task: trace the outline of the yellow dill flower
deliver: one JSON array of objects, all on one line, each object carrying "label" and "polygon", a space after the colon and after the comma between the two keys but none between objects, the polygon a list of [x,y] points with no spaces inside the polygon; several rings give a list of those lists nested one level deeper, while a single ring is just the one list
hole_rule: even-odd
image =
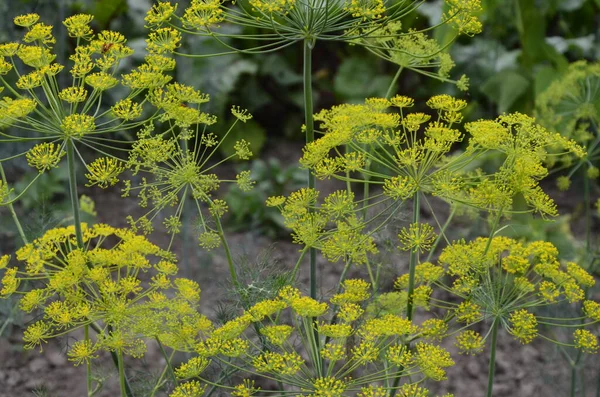
[{"label": "yellow dill flower", "polygon": [[0,75],[6,75],[11,69],[12,71],[12,64],[8,62],[2,57],[0,57]]},{"label": "yellow dill flower", "polygon": [[587,300],[583,302],[583,306],[584,314],[589,318],[595,321],[600,321],[600,303],[594,301],[588,300]]},{"label": "yellow dill flower", "polygon": [[415,182],[411,178],[407,177],[400,176],[396,176],[385,180],[383,188],[384,194],[395,200],[405,200],[413,196],[417,190],[417,186]]},{"label": "yellow dill flower", "polygon": [[341,343],[328,342],[328,343],[324,345],[320,352],[322,357],[330,361],[338,361],[345,360],[347,356],[346,355],[346,348],[345,344]]},{"label": "yellow dill flower", "polygon": [[294,375],[299,371],[304,363],[302,357],[295,352],[287,352],[282,354],[274,352],[265,352],[253,359],[252,364],[257,372],[262,372],[271,373],[279,375]]},{"label": "yellow dill flower", "polygon": [[176,61],[174,59],[164,56],[156,54],[150,54],[145,57],[145,62],[153,68],[161,72],[166,71],[170,71],[174,69],[176,65]]},{"label": "yellow dill flower", "polygon": [[455,345],[458,347],[461,354],[474,355],[482,352],[484,348],[484,341],[482,337],[479,333],[472,330],[466,330],[457,335]]},{"label": "yellow dill flower", "polygon": [[70,37],[77,38],[81,38],[85,40],[90,40],[93,35],[93,30],[89,26],[89,25],[93,19],[93,15],[83,14],[77,14],[67,18],[63,21],[63,25],[67,28],[67,31]]},{"label": "yellow dill flower", "polygon": [[416,384],[403,384],[398,391],[398,395],[402,397],[429,397],[429,390],[421,387]]},{"label": "yellow dill flower", "polygon": [[65,117],[63,119],[60,126],[62,131],[64,132],[65,136],[70,137],[81,138],[85,136],[85,135],[94,131],[96,127],[94,117],[89,115],[83,114],[73,114]]},{"label": "yellow dill flower", "polygon": [[254,8],[262,13],[269,14],[277,13],[282,14],[286,14],[290,9],[294,7],[296,0],[251,0],[250,3]]},{"label": "yellow dill flower", "polygon": [[14,56],[18,52],[20,45],[21,44],[13,42],[11,43],[6,43],[0,44],[0,56],[5,56],[10,57]]},{"label": "yellow dill flower", "polygon": [[360,279],[349,279],[344,281],[342,285],[344,289],[343,293],[334,295],[331,300],[332,304],[340,305],[350,303],[356,303],[364,301],[370,298],[371,294],[369,290],[371,286],[370,283]]},{"label": "yellow dill flower", "polygon": [[210,363],[210,360],[204,357],[198,356],[190,359],[186,362],[182,364],[177,368],[175,370],[175,375],[180,379],[188,379],[197,377],[204,372],[204,371]]},{"label": "yellow dill flower", "polygon": [[328,377],[320,377],[315,379],[313,383],[313,392],[312,396],[317,397],[341,397],[347,388],[349,386],[343,381],[330,376]]},{"label": "yellow dill flower", "polygon": [[442,21],[452,23],[457,30],[459,34],[464,34],[470,36],[478,34],[482,31],[482,24],[477,17],[477,14],[482,11],[481,0],[469,0],[465,1],[457,0],[444,0],[448,7],[448,11],[443,14]]},{"label": "yellow dill flower", "polygon": [[283,196],[272,196],[267,198],[266,202],[266,206],[271,207],[278,207],[282,205],[283,205],[286,200],[287,199]]},{"label": "yellow dill flower", "polygon": [[21,45],[18,50],[17,55],[21,60],[25,64],[34,68],[39,69],[46,66],[50,65],[56,57],[56,55],[51,53],[49,49],[36,46],[31,46]]},{"label": "yellow dill flower", "polygon": [[428,319],[423,322],[420,330],[424,338],[431,340],[435,340],[440,341],[445,337],[448,330],[448,323],[441,319]]},{"label": "yellow dill flower", "polygon": [[35,323],[28,326],[24,332],[23,340],[26,344],[24,345],[25,349],[32,349],[39,345],[41,350],[41,344],[46,343],[48,339],[52,337],[50,325],[43,321],[39,321]]},{"label": "yellow dill flower", "polygon": [[251,307],[247,311],[251,316],[253,322],[262,321],[265,317],[269,317],[288,307],[284,301],[277,299],[267,299],[257,303]]},{"label": "yellow dill flower", "polygon": [[65,101],[69,103],[79,103],[85,101],[88,93],[86,89],[82,87],[72,86],[74,87],[69,87],[62,90],[58,95],[60,99]]},{"label": "yellow dill flower", "polygon": [[362,387],[360,392],[358,394],[357,392],[357,397],[386,397],[388,393],[387,392],[382,386],[378,386],[370,385],[366,387]]},{"label": "yellow dill flower", "polygon": [[481,311],[481,307],[473,302],[467,301],[462,301],[459,305],[455,310],[457,320],[467,324],[471,324],[479,321],[482,317]]},{"label": "yellow dill flower", "polygon": [[191,381],[189,382],[183,383],[177,386],[169,395],[169,397],[201,397],[204,393],[207,385],[201,385],[199,381]]},{"label": "yellow dill flower", "polygon": [[139,104],[134,102],[129,98],[121,100],[111,107],[112,113],[118,118],[128,121],[133,120],[141,116],[142,112],[142,106]]},{"label": "yellow dill flower", "polygon": [[431,249],[431,245],[435,240],[437,236],[434,231],[434,229],[431,225],[423,223],[414,223],[409,226],[409,229],[403,228],[398,236],[401,243],[400,248],[403,250],[416,252],[417,250],[422,253]]},{"label": "yellow dill flower", "polygon": [[409,97],[400,95],[396,95],[390,99],[390,103],[394,106],[400,108],[406,108],[414,106],[414,99],[413,99]]},{"label": "yellow dill flower", "polygon": [[27,163],[32,167],[36,168],[41,173],[57,167],[61,159],[66,153],[61,146],[53,143],[44,142],[36,145],[26,153]]},{"label": "yellow dill flower", "polygon": [[248,170],[240,172],[237,176],[236,174],[236,181],[237,185],[242,191],[247,192],[253,189],[253,188],[256,183],[256,181],[252,180],[251,177],[251,171],[249,170]]},{"label": "yellow dill flower", "polygon": [[0,270],[6,268],[10,261],[11,257],[10,255],[4,255],[0,257]]},{"label": "yellow dill flower", "polygon": [[574,278],[579,285],[586,287],[593,287],[595,284],[595,278],[583,268],[577,264],[573,262],[567,262],[567,272],[570,276]]},{"label": "yellow dill flower", "polygon": [[152,7],[147,13],[144,19],[147,24],[146,28],[147,27],[153,28],[162,26],[165,23],[169,22],[172,16],[177,8],[177,2],[174,6],[169,2],[161,2],[153,5]]},{"label": "yellow dill flower", "polygon": [[211,250],[217,248],[221,245],[221,238],[219,234],[215,232],[211,231],[201,233],[198,237],[199,246],[207,250]]},{"label": "yellow dill flower", "polygon": [[282,346],[289,337],[294,330],[291,326],[285,325],[273,325],[269,326],[266,326],[260,329],[260,333],[266,337],[269,342],[277,346]]},{"label": "yellow dill flower", "polygon": [[364,311],[359,304],[352,303],[346,303],[341,305],[338,313],[338,317],[341,321],[349,323],[355,321],[363,315]]},{"label": "yellow dill flower", "polygon": [[15,25],[23,27],[30,27],[36,23],[39,19],[40,17],[39,15],[34,13],[29,13],[31,14],[20,15],[14,18],[13,21]]},{"label": "yellow dill flower", "polygon": [[578,329],[573,333],[574,339],[575,347],[585,353],[595,354],[599,351],[599,346],[597,338],[594,334],[587,330]]},{"label": "yellow dill flower", "polygon": [[162,54],[166,52],[171,53],[175,51],[180,45],[181,37],[181,33],[178,31],[171,28],[162,28],[150,33],[147,40],[146,40],[148,52],[156,54]]},{"label": "yellow dill flower", "polygon": [[36,71],[20,76],[16,83],[16,87],[23,90],[31,90],[42,85],[44,81],[44,75],[39,71]]},{"label": "yellow dill flower", "polygon": [[248,160],[253,154],[251,150],[250,149],[250,144],[246,141],[243,139],[241,139],[234,144],[234,148],[236,156],[240,159],[244,160]]},{"label": "yellow dill flower", "polygon": [[344,6],[344,10],[349,13],[355,18],[358,18],[364,20],[372,20],[382,18],[383,14],[387,11],[383,0],[352,0]]},{"label": "yellow dill flower", "polygon": [[328,309],[328,305],[322,301],[321,303],[307,296],[302,296],[292,299],[290,303],[290,307],[301,317],[318,317],[324,314]]},{"label": "yellow dill flower", "polygon": [[407,349],[406,345],[400,344],[395,344],[390,346],[387,350],[386,355],[386,360],[395,365],[399,367],[406,368],[410,367],[414,360],[414,357],[411,351]]},{"label": "yellow dill flower", "polygon": [[447,379],[446,373],[444,369],[455,364],[450,355],[446,350],[441,347],[419,341],[416,346],[415,362],[419,367],[421,371],[426,378],[430,378],[435,381],[439,381]]},{"label": "yellow dill flower", "polygon": [[88,180],[87,186],[92,186],[97,185],[102,188],[115,185],[119,181],[118,177],[124,170],[123,163],[119,160],[113,158],[103,157],[97,159],[87,167],[89,173],[85,175]]},{"label": "yellow dill flower", "polygon": [[374,342],[371,340],[366,339],[361,341],[358,345],[354,346],[351,350],[352,358],[357,364],[364,365],[371,363],[375,361],[379,358],[380,352],[380,348],[376,346]]},{"label": "yellow dill flower", "polygon": [[198,30],[205,30],[208,26],[216,24],[224,20],[224,12],[221,6],[222,0],[192,0],[190,6],[186,9],[182,18],[183,25],[184,27]]},{"label": "yellow dill flower", "polygon": [[77,341],[72,345],[67,354],[69,361],[73,361],[75,366],[82,365],[80,364],[89,363],[93,359],[98,357],[96,353],[97,349],[90,339],[86,340],[81,340]]},{"label": "yellow dill flower", "polygon": [[46,25],[43,23],[35,23],[30,29],[24,36],[23,40],[27,43],[38,41],[46,45],[50,44],[54,44],[56,41],[52,34],[52,25]]},{"label": "yellow dill flower", "polygon": [[524,309],[523,309],[510,313],[509,319],[511,327],[510,331],[512,335],[522,343],[527,344],[531,342],[538,334],[537,329],[537,319],[533,314]]},{"label": "yellow dill flower", "polygon": [[353,329],[350,325],[346,324],[331,324],[322,322],[318,326],[317,330],[319,334],[332,338],[336,339],[341,338],[347,338],[353,333]]},{"label": "yellow dill flower", "polygon": [[261,388],[255,386],[255,380],[244,379],[242,383],[235,386],[233,391],[230,393],[234,397],[250,397],[259,391]]},{"label": "yellow dill flower", "polygon": [[89,75],[85,77],[85,83],[89,85],[93,88],[100,91],[104,91],[114,87],[118,84],[118,79],[106,73],[102,72],[97,72],[99,73],[94,73]]},{"label": "yellow dill flower", "polygon": [[232,114],[239,120],[245,123],[253,117],[246,109],[242,109],[238,106],[232,106],[231,111]]}]

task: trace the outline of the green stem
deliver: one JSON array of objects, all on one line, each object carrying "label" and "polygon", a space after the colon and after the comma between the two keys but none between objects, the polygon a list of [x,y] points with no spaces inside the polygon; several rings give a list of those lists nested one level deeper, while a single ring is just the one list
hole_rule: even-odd
[{"label": "green stem", "polygon": [[[91,360],[88,360],[86,364],[86,381],[87,397],[91,397],[93,393],[92,386],[91,365]],[[84,328],[84,338],[87,342],[90,338],[89,337],[89,325],[85,325]]]},{"label": "green stem", "polygon": [[[308,144],[314,141],[315,136],[314,132],[313,109],[312,74],[312,51],[314,44],[314,40],[309,38],[304,39],[303,60],[303,78],[305,115],[306,143]],[[309,257],[310,263],[310,296],[314,299],[317,294],[317,279],[316,250],[310,247]],[[309,168],[308,173],[308,189],[314,189],[316,184],[314,176]]]},{"label": "green stem", "polygon": [[70,200],[71,198],[72,209],[74,220],[75,231],[77,240],[77,244],[80,249],[84,247],[80,216],[79,201],[77,190],[76,173],[75,161],[74,144],[72,139],[68,139],[66,143],[67,149],[67,157],[69,176]]},{"label": "green stem", "polygon": [[117,359],[119,375],[119,382],[120,386],[121,394],[122,397],[126,397],[128,396],[127,389],[125,373],[122,350],[118,350],[117,355]]},{"label": "green stem", "polygon": [[403,66],[400,66],[400,67],[396,73],[386,93],[386,94],[385,98],[388,99],[392,96],[395,90],[398,79],[403,70]]},{"label": "green stem", "polygon": [[589,179],[587,175],[587,171],[588,167],[586,165],[585,170],[586,171],[583,176],[584,180],[584,194],[585,216],[585,221],[586,243],[586,251],[590,253],[591,243],[591,224],[590,201],[590,183]]},{"label": "green stem", "polygon": [[492,397],[493,393],[493,387],[495,371],[495,361],[496,353],[497,337],[499,325],[499,321],[496,317],[492,325],[491,346],[489,366],[488,377],[487,397]]},{"label": "green stem", "polygon": [[[114,351],[110,352],[113,363],[115,367],[119,368],[119,359],[117,353]],[[133,393],[126,377],[124,379],[125,384],[126,396],[129,397],[133,397]],[[104,334],[104,332],[99,326],[92,322],[88,325],[98,334]]]},{"label": "green stem", "polygon": [[158,337],[155,337],[155,341],[156,340],[160,350],[162,354],[166,361],[166,366],[168,369],[171,377],[174,384],[177,384],[177,379],[175,375],[174,370],[171,363],[172,355],[168,356],[165,350],[163,345]]},{"label": "green stem", "polygon": [[238,293],[240,290],[240,286],[232,256],[230,248],[225,238],[223,229],[219,218],[215,217],[217,229],[219,233],[225,252],[228,263],[229,270],[233,285],[237,289]]},{"label": "green stem", "polygon": [[[19,234],[24,244],[28,244],[28,240],[25,234],[12,203],[9,195],[8,200],[9,202],[8,207]],[[4,186],[8,189],[7,179],[1,162],[0,163],[0,173]]]},{"label": "green stem", "polygon": [[[417,265],[418,257],[418,247],[410,251],[409,274],[408,294],[407,305],[407,319],[412,321],[413,307],[413,295],[415,283],[415,270]],[[420,202],[419,191],[413,196],[413,223],[418,223],[420,218]]]},{"label": "green stem", "polygon": [[427,262],[429,262],[437,248],[438,245],[444,235],[446,230],[453,218],[456,212],[456,207],[454,207],[446,221],[442,227],[434,243],[431,248],[429,253],[427,257]]}]

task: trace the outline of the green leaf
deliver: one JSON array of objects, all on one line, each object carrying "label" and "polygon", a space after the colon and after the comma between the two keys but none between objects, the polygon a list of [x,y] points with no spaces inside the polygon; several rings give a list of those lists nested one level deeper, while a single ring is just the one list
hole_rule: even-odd
[{"label": "green leaf", "polygon": [[392,80],[392,76],[381,75],[377,68],[377,64],[373,62],[369,62],[362,58],[356,56],[347,59],[342,63],[335,77],[334,84],[334,90],[336,94],[345,100],[354,102],[362,100],[366,97],[383,96]]},{"label": "green leaf", "polygon": [[536,69],[534,76],[534,93],[536,97],[548,88],[551,83],[560,75],[555,68],[550,66],[544,65]]},{"label": "green leaf", "polygon": [[288,64],[282,56],[273,54],[265,57],[260,68],[260,74],[270,76],[279,84],[286,86],[301,83],[303,79],[302,75],[294,71]]},{"label": "green leaf", "polygon": [[90,14],[94,15],[94,19],[102,26],[107,26],[108,24],[114,17],[127,11],[128,7],[126,0],[95,0],[90,8],[92,10]]},{"label": "green leaf", "polygon": [[517,100],[526,93],[530,85],[530,81],[524,76],[516,71],[505,70],[496,74],[490,78],[482,85],[481,90],[491,101],[497,104],[499,113],[508,111]]}]

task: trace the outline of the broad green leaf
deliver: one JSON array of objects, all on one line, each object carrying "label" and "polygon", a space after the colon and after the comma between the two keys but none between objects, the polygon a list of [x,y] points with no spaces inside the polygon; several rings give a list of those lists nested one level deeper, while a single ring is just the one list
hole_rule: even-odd
[{"label": "broad green leaf", "polygon": [[526,93],[530,85],[529,80],[517,71],[505,70],[496,74],[490,78],[482,85],[481,90],[489,99],[491,101],[497,104],[499,113],[508,111],[517,100]]},{"label": "broad green leaf", "polygon": [[385,95],[388,87],[392,80],[392,76],[381,75],[377,67],[376,62],[369,62],[363,58],[354,56],[347,59],[342,63],[335,77],[334,84],[334,91],[341,99],[353,102],[360,101],[367,97],[380,96]]}]

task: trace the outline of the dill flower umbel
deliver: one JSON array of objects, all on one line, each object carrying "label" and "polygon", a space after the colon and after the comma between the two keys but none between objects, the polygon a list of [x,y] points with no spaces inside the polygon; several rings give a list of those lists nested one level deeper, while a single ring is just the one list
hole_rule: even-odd
[{"label": "dill flower umbel", "polygon": [[[173,278],[177,269],[174,256],[127,229],[117,229],[101,223],[90,227],[82,224],[84,248],[75,248],[76,236],[74,226],[49,230],[46,234],[19,249],[16,254],[17,259],[25,263],[25,267],[22,271],[15,267],[9,268],[2,280],[2,295],[21,294],[20,306],[25,312],[40,311],[42,319],[26,329],[23,337],[27,348],[33,348],[55,337],[96,322],[102,322],[98,340],[94,342],[87,339],[74,343],[69,352],[69,358],[78,365],[94,358],[101,349],[139,356],[145,351],[144,337],[158,337],[165,345],[186,348],[195,344],[196,333],[183,338],[177,326],[182,316],[186,316],[186,321],[204,321],[202,316],[194,312],[199,299],[199,287],[191,280]],[[156,299],[156,292],[172,286],[176,292],[173,298]],[[22,293],[18,288],[24,280],[31,280],[34,288]],[[141,274],[149,271],[154,273],[149,284],[142,284]]]},{"label": "dill flower umbel", "polygon": [[[384,390],[389,392],[389,388],[372,388],[373,383],[399,378],[407,381],[403,389],[412,390],[418,383],[420,393],[429,393],[421,384],[424,379],[440,380],[445,378],[445,369],[454,364],[446,350],[430,343],[420,343],[411,349],[408,342],[420,336],[421,329],[406,318],[396,315],[370,316],[363,308],[370,296],[370,284],[360,279],[349,279],[344,281],[344,291],[332,297],[331,304],[318,301],[303,295],[299,290],[291,286],[283,287],[275,298],[258,302],[228,322],[208,333],[196,349],[198,356],[191,359],[176,371],[189,375],[187,368],[204,367],[208,360],[239,369],[242,376],[246,370],[255,376],[277,380],[283,391],[291,387],[300,387],[312,396],[345,395],[350,390],[361,390],[365,396],[381,396]],[[258,391],[252,384],[245,382],[234,388],[233,395],[248,396]],[[430,321],[432,333],[439,336],[445,332],[442,325]],[[244,347],[232,359],[227,346],[231,343]],[[267,350],[253,342],[256,336],[265,337],[269,344]],[[301,350],[306,351],[304,356],[297,353]],[[314,322],[315,316],[319,316],[319,322]],[[340,312],[335,308],[340,305]]]}]

